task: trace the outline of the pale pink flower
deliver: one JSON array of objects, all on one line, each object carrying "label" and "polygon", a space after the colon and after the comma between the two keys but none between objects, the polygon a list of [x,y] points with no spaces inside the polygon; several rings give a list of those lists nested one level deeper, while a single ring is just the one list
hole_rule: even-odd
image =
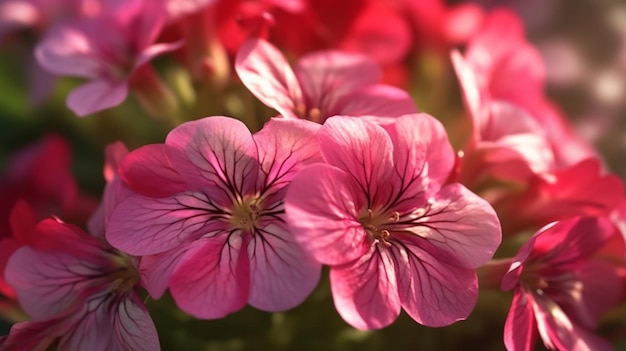
[{"label": "pale pink flower", "polygon": [[67,104],[78,116],[83,116],[118,105],[126,99],[129,88],[129,80],[138,69],[158,55],[177,49],[182,43],[155,43],[163,27],[165,19],[163,9],[146,0],[130,0],[109,3],[98,16],[66,22],[52,29],[36,49],[37,60],[43,67],[52,73],[85,78],[89,81],[73,90],[67,98]]},{"label": "pale pink flower", "polygon": [[285,118],[302,118],[321,123],[333,115],[350,115],[359,116],[366,115],[395,117],[417,111],[414,103],[410,96],[401,89],[379,83],[381,76],[381,70],[377,63],[366,56],[335,51],[320,51],[303,56],[297,63],[293,71],[283,54],[269,42],[259,39],[251,39],[244,43],[237,55],[235,68],[244,85],[264,104],[276,110]]},{"label": "pale pink flower", "polygon": [[173,297],[181,309],[199,318],[220,318],[243,307],[247,303],[262,310],[273,311],[285,310],[300,304],[311,292],[319,280],[320,265],[296,244],[284,221],[283,197],[292,177],[304,164],[316,160],[319,151],[312,140],[319,125],[301,120],[274,119],[253,136],[242,122],[226,117],[211,117],[181,125],[168,134],[165,144],[148,145],[131,152],[122,162],[121,175],[130,189],[136,192],[115,208],[107,227],[107,238],[115,247],[134,255],[152,255],[142,258],[142,271],[146,277],[148,291],[156,298],[169,286]]},{"label": "pale pink flower", "polygon": [[0,346],[4,350],[42,350],[58,340],[59,350],[75,351],[84,350],[106,351],[115,350],[159,350],[159,344],[155,327],[136,290],[140,280],[134,259],[72,225],[53,219],[46,219],[33,226],[33,230],[23,233],[26,245],[21,247],[10,257],[5,273],[7,281],[15,291],[20,304],[33,320],[15,324]]},{"label": "pale pink flower", "polygon": [[330,265],[330,281],[335,305],[342,318],[358,329],[373,329],[385,327],[397,318],[402,307],[415,321],[428,326],[444,326],[466,318],[474,307],[478,294],[478,287],[475,269],[489,260],[500,243],[501,235],[497,216],[488,203],[459,184],[445,184],[456,158],[442,125],[431,116],[423,114],[401,116],[383,127],[369,120],[342,116],[330,117],[319,131],[319,144],[326,163],[314,164],[304,169],[294,178],[288,191],[285,204],[288,222],[298,242],[322,264]]},{"label": "pale pink flower", "polygon": [[613,350],[609,342],[594,334],[593,330],[597,328],[599,317],[619,303],[623,290],[623,285],[616,266],[610,260],[623,263],[624,251],[624,240],[608,218],[600,217],[577,217],[567,220],[553,223],[540,230],[519,250],[502,282],[503,290],[514,290],[513,301],[505,324],[504,339],[507,349],[511,351],[529,351],[534,349],[538,334],[548,349],[565,351],[602,350]]},{"label": "pale pink flower", "polygon": [[575,135],[565,119],[544,94],[545,70],[543,61],[537,49],[525,40],[523,25],[515,14],[506,10],[495,10],[489,14],[483,29],[472,38],[464,55],[454,51],[452,57],[473,126],[472,139],[466,153],[473,153],[471,163],[481,162],[485,165],[476,167],[483,169],[482,173],[500,178],[525,181],[530,175],[568,167],[595,155],[591,148],[579,137]]}]

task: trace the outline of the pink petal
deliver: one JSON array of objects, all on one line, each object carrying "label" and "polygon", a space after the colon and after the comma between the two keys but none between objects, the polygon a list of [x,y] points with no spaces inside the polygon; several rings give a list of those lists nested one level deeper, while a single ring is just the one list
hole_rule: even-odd
[{"label": "pink petal", "polygon": [[[476,127],[480,128],[481,140],[488,141],[496,141],[511,135],[526,134],[531,134],[546,139],[546,134],[545,127],[535,120],[527,111],[516,105],[503,101],[495,101],[485,105],[488,114],[486,119]],[[547,147],[545,148],[549,151],[550,147],[546,141]]]},{"label": "pink petal", "polygon": [[[508,145],[495,142],[480,142],[475,149],[469,150],[463,155],[459,178],[459,182],[470,187],[480,186],[481,182],[492,181],[507,181],[518,182],[523,184],[533,177],[536,173],[530,168],[530,164],[525,160],[524,156],[519,153],[517,149],[513,148]],[[517,144],[521,147],[526,141],[532,147],[537,145],[536,141],[543,145],[543,140],[532,135],[521,135],[509,139],[508,142]]]},{"label": "pink petal", "polygon": [[76,88],[68,95],[67,102],[68,107],[76,114],[81,117],[106,109],[114,107],[122,103],[126,98],[128,94],[128,87],[127,82],[123,81],[119,82],[103,80],[95,80],[84,84]]},{"label": "pink petal", "polygon": [[37,7],[35,2],[29,2],[21,0],[7,0],[0,3],[0,39],[4,39],[4,35],[7,34],[13,30],[22,27],[35,26],[39,20],[41,21],[40,11]]},{"label": "pink petal", "polygon": [[137,295],[133,293],[131,295],[120,299],[118,296],[104,294],[99,298],[90,299],[81,312],[73,317],[75,325],[73,331],[63,338],[59,348],[70,350],[115,351],[136,350],[160,350],[159,343],[155,327],[145,307]]},{"label": "pink petal", "polygon": [[171,44],[163,43],[153,44],[158,40],[167,19],[165,10],[160,6],[154,6],[150,1],[140,0],[132,0],[130,1],[120,1],[116,7],[111,12],[110,16],[116,20],[121,28],[126,30],[127,40],[132,41],[139,50],[144,50],[140,56],[145,56],[145,50],[151,51],[151,45],[160,46],[167,46]]},{"label": "pink petal", "polygon": [[72,326],[67,321],[67,314],[61,314],[53,318],[40,321],[28,321],[16,323],[12,326],[8,336],[5,338],[0,337],[0,349],[4,350],[25,351],[44,351],[49,349],[50,345],[54,343],[56,339],[67,333]]},{"label": "pink petal", "polygon": [[426,326],[437,327],[449,325],[460,320],[466,319],[473,309],[478,297],[478,287],[476,275],[473,269],[456,266],[448,253],[444,252],[428,241],[417,237],[404,235],[399,237],[401,244],[393,246],[392,257],[398,278],[399,295],[402,306],[409,315],[419,323]]},{"label": "pink petal", "polygon": [[340,45],[342,49],[349,51],[356,51],[367,55],[383,65],[388,65],[402,61],[410,50],[412,43],[411,29],[404,15],[393,5],[383,2],[371,2],[355,21],[345,39]]},{"label": "pink petal", "polygon": [[154,197],[167,197],[187,190],[187,184],[183,177],[176,169],[169,160],[167,150],[167,146],[163,144],[154,144],[140,147],[127,155],[120,165],[120,174],[127,186],[136,192],[145,196]]},{"label": "pink petal", "polygon": [[50,72],[60,75],[67,75],[88,78],[96,78],[100,76],[102,70],[102,66],[99,60],[95,59],[97,55],[96,50],[93,46],[91,40],[86,34],[81,27],[74,25],[67,25],[53,28],[45,39],[38,44],[35,50],[35,55],[40,65]]},{"label": "pink petal", "polygon": [[313,291],[319,280],[322,266],[314,260],[310,255],[294,242],[292,235],[287,229],[284,223],[277,221],[274,223],[263,223],[254,234],[248,246],[248,255],[250,259],[250,292],[249,303],[256,308],[267,311],[283,311],[299,305]]},{"label": "pink petal", "polygon": [[594,334],[574,323],[570,320],[569,316],[564,313],[558,305],[547,297],[537,297],[542,299],[533,305],[539,332],[546,347],[562,350],[583,351],[592,350],[605,351],[609,351],[614,349],[612,345],[607,341]]},{"label": "pink petal", "polygon": [[[603,314],[608,312],[619,304],[624,292],[623,280],[618,273],[618,269],[615,264],[599,259],[597,260],[591,260],[575,273],[581,283],[582,291],[582,306],[585,310],[584,315],[588,315],[590,320],[597,321]],[[568,310],[568,314],[572,316],[572,319],[579,321],[579,323],[584,324],[584,318],[578,317]]]},{"label": "pink petal", "polygon": [[118,172],[119,164],[128,153],[128,150],[122,142],[119,141],[114,143],[107,145],[105,149],[105,156],[104,177],[107,183],[105,187],[100,205],[92,214],[89,219],[87,224],[88,232],[92,235],[104,240],[105,223],[109,220],[110,216],[117,204],[127,197],[132,193],[124,184],[118,176]]},{"label": "pink petal", "polygon": [[172,164],[179,174],[183,174],[190,187],[198,190],[203,189],[216,202],[225,206],[235,202],[235,196],[242,196],[254,192],[259,171],[259,165],[257,149],[249,130],[242,122],[232,118],[216,116],[202,119],[182,124],[169,133],[166,140],[166,145],[177,153],[168,151]]},{"label": "pink petal", "polygon": [[106,264],[108,257],[108,245],[98,240],[75,225],[64,223],[57,219],[45,219],[37,223],[34,231],[30,235],[28,245],[38,251],[62,254],[67,254],[74,257],[75,259]]},{"label": "pink petal", "polygon": [[112,213],[119,203],[120,203],[126,198],[132,195],[133,193],[130,189],[125,186],[121,179],[117,178],[106,185],[103,193],[101,205],[91,216],[87,224],[88,230],[91,235],[105,241],[105,231],[106,225],[109,221]]},{"label": "pink petal", "polygon": [[105,153],[104,177],[107,182],[113,181],[113,180],[118,174],[120,165],[129,152],[126,146],[121,141],[117,141],[110,144],[106,145],[104,153]]},{"label": "pink petal", "polygon": [[[367,115],[386,117],[394,117],[408,114],[417,113],[417,108],[414,101],[404,90],[391,86],[380,84],[368,85],[356,90],[343,98],[337,101],[337,114],[356,116],[369,116]],[[391,122],[394,119],[389,118]]]},{"label": "pink petal", "polygon": [[177,19],[183,16],[188,15],[201,10],[213,4],[217,0],[166,0],[165,3],[167,13],[171,20]]},{"label": "pink petal", "polygon": [[184,311],[198,318],[207,319],[215,319],[223,317],[242,308],[248,302],[250,285],[250,275],[248,259],[242,237],[237,234],[231,234],[195,241],[173,275],[170,282],[170,291],[178,306]]},{"label": "pink petal", "polygon": [[21,306],[33,319],[44,319],[52,317],[72,306],[78,299],[82,299],[83,291],[89,287],[91,277],[100,275],[104,272],[90,262],[85,262],[71,255],[60,253],[46,253],[34,250],[28,247],[22,247],[12,255],[7,265],[5,276],[8,283],[14,288]]},{"label": "pink petal", "polygon": [[237,54],[235,65],[235,69],[243,84],[264,104],[276,110],[285,117],[292,118],[298,118],[295,112],[297,105],[304,102],[300,84],[289,64],[281,52],[268,42],[258,39],[252,39],[244,43]]},{"label": "pink petal", "polygon": [[286,187],[297,173],[304,165],[321,161],[321,156],[318,144],[315,138],[318,131],[321,126],[316,123],[299,119],[295,120],[274,118],[264,125],[262,130],[254,135],[254,140],[257,147],[261,169],[265,177],[258,180],[263,182],[262,193],[267,203],[274,203],[282,200],[285,195]]},{"label": "pink petal", "polygon": [[[593,254],[603,247],[612,237],[618,233],[617,229],[609,219],[604,217],[580,217],[564,220],[547,226],[535,234],[536,238],[533,242],[534,259],[541,255],[543,260],[549,261],[551,265],[556,265],[563,267],[568,264],[572,264],[574,268],[580,268],[578,263],[580,259],[587,259]],[[593,236],[588,234],[593,232]]]},{"label": "pink petal", "polygon": [[396,173],[405,181],[416,178],[421,178],[420,182],[423,187],[419,190],[432,188],[437,189],[441,187],[447,179],[455,163],[455,154],[443,125],[430,115],[424,114],[413,114],[397,118],[393,124],[384,125],[391,138],[394,149],[393,154]]},{"label": "pink petal", "polygon": [[327,116],[341,113],[337,106],[338,102],[346,96],[366,85],[378,83],[382,73],[377,63],[365,55],[349,54],[337,51],[323,51],[306,55],[299,60],[294,69],[305,96],[306,106],[310,108],[318,108]]},{"label": "pink petal", "polygon": [[137,294],[134,293],[120,301],[115,315],[114,324],[115,335],[114,340],[115,342],[113,350],[135,350],[156,351],[160,350],[159,342],[155,326],[146,308]]},{"label": "pink petal", "polygon": [[[6,234],[11,234],[17,241],[20,245],[30,244],[37,239],[36,227],[37,221],[33,209],[26,201],[19,199],[12,208],[10,213],[9,220],[10,227]],[[6,256],[6,257],[8,261],[8,256]]]},{"label": "pink petal", "polygon": [[483,199],[468,190],[462,185],[456,183],[443,187],[430,201],[430,205],[425,209],[417,209],[421,211],[419,219],[414,221],[415,226],[405,229],[409,232],[427,240],[437,248],[450,254],[452,260],[457,262],[448,261],[449,263],[465,268],[476,268],[482,265],[492,258],[501,241],[501,231],[498,218],[492,207]]},{"label": "pink petal", "polygon": [[[479,126],[481,143],[480,141],[476,147],[481,148],[485,147],[485,142],[491,142],[486,145],[495,145],[499,148],[508,148],[512,150],[517,154],[517,158],[527,163],[529,168],[535,173],[541,173],[550,171],[554,168],[555,164],[554,156],[551,145],[548,140],[543,128],[526,112],[513,105],[506,103],[490,103],[488,109],[490,114],[483,125]],[[491,156],[489,152],[487,156],[493,159],[497,159],[497,156]]]},{"label": "pink petal", "polygon": [[484,120],[487,114],[483,111],[483,107],[485,99],[484,94],[479,88],[478,83],[478,79],[472,68],[458,51],[454,50],[451,53],[451,59],[458,79],[461,86],[464,102],[471,118],[473,129],[473,136],[474,140],[480,140],[480,125],[485,125]]},{"label": "pink petal", "polygon": [[388,326],[398,317],[401,309],[393,260],[389,256],[388,251],[379,249],[378,245],[370,245],[369,251],[359,257],[356,261],[337,266],[332,266],[330,272],[331,288],[336,309],[345,321],[357,329],[365,330],[378,329]]},{"label": "pink petal", "polygon": [[510,310],[507,317],[504,330],[504,343],[508,351],[530,351],[534,350],[537,338],[537,334],[536,329],[537,325],[534,314],[532,296],[518,289],[515,292]]},{"label": "pink petal", "polygon": [[132,69],[134,70],[138,69],[141,66],[147,63],[156,57],[170,52],[175,51],[183,47],[185,42],[181,40],[180,41],[168,43],[159,43],[151,45],[145,48],[139,55],[136,59]]},{"label": "pink petal", "polygon": [[520,204],[529,205],[525,210],[539,217],[551,216],[552,220],[564,218],[574,215],[606,215],[621,201],[623,192],[623,185],[617,176],[610,174],[603,175],[600,170],[600,162],[596,159],[588,159],[571,167],[554,173],[554,177],[541,178],[530,185],[532,196],[536,199],[532,206],[523,200]]},{"label": "pink petal", "polygon": [[115,247],[130,254],[138,256],[155,254],[167,251],[203,235],[212,235],[229,230],[230,224],[225,219],[225,215],[204,193],[192,192],[185,192],[169,198],[153,199],[137,195],[129,197],[116,207],[109,222],[106,235],[107,240]]},{"label": "pink petal", "polygon": [[322,153],[327,162],[351,175],[368,198],[369,204],[377,204],[383,202],[389,195],[389,188],[388,179],[393,172],[393,162],[392,158],[393,148],[392,141],[385,130],[371,121],[351,117],[337,116],[328,119],[319,131],[319,141]]},{"label": "pink petal", "polygon": [[295,177],[289,187],[285,200],[286,219],[296,241],[317,260],[322,263],[332,265],[347,263],[361,256],[367,251],[369,246],[367,234],[358,220],[359,210],[365,203],[362,193],[353,179],[344,172],[334,167],[323,164],[316,164],[306,168]]},{"label": "pink petal", "polygon": [[152,298],[159,299],[167,289],[169,285],[171,276],[177,268],[180,261],[191,247],[188,244],[162,253],[154,255],[142,256],[139,267],[142,279],[142,285],[149,293]]}]

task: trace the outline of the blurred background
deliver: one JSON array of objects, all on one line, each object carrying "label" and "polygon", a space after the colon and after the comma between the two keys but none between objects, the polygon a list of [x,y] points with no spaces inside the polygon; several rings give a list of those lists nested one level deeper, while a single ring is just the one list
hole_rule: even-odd
[{"label": "blurred background", "polygon": [[[273,314],[257,311],[249,307],[222,320],[198,321],[178,311],[167,297],[159,301],[146,300],[159,331],[164,350],[360,350],[503,350],[502,331],[511,295],[498,292],[482,292],[477,308],[468,320],[446,328],[434,329],[419,326],[404,314],[391,326],[381,331],[361,332],[349,327],[334,310],[327,279],[303,305],[289,312]],[[560,105],[579,133],[593,143],[606,160],[608,167],[622,178],[626,175],[626,28],[626,0],[484,0],[475,2],[488,9],[505,5],[517,11],[525,23],[528,39],[538,47],[546,62],[548,94]],[[147,142],[161,142],[169,127],[147,118],[135,102],[127,101],[123,107],[105,111],[86,118],[77,118],[65,107],[64,98],[76,82],[71,80],[55,81],[30,69],[35,65],[31,55],[32,33],[24,32],[0,45],[0,162],[3,172],[7,171],[7,161],[14,152],[52,131],[64,136],[70,143],[72,151],[72,170],[82,190],[98,198],[104,185],[102,174],[104,145],[119,139],[126,141],[130,150]],[[626,350],[626,338],[620,325],[609,320],[604,335],[613,335],[619,349]],[[7,335],[10,322],[0,320],[0,335]],[[47,86],[54,86],[53,95],[47,98],[42,97]],[[34,81],[43,91],[29,89]]]}]

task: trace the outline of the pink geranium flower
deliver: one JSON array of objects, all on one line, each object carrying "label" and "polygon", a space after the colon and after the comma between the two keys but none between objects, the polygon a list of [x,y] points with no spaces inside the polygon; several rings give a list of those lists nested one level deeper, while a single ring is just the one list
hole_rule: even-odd
[{"label": "pink geranium flower", "polygon": [[534,349],[538,333],[548,349],[566,351],[599,350],[613,350],[609,343],[593,333],[599,317],[619,303],[623,290],[623,283],[611,259],[623,262],[624,252],[624,240],[609,219],[602,217],[578,217],[548,225],[535,234],[519,251],[502,281],[503,290],[514,290],[513,302],[506,321],[504,337],[505,345],[509,351],[529,351]]},{"label": "pink geranium flower", "polygon": [[[159,350],[159,344],[155,327],[136,290],[141,279],[134,259],[72,225],[53,219],[47,219],[29,227],[27,223],[21,223],[23,230],[15,233],[25,245],[12,254],[6,268],[6,279],[15,291],[20,305],[34,320],[15,324],[0,346],[4,350],[42,350],[58,340],[60,350]],[[25,211],[18,207],[27,205],[19,202],[17,211]],[[21,215],[21,220],[28,217]]]},{"label": "pink geranium flower", "polygon": [[247,303],[262,310],[275,311],[288,309],[300,304],[313,289],[319,280],[320,265],[296,244],[284,221],[283,199],[290,180],[301,166],[316,159],[319,150],[312,141],[319,124],[299,120],[273,119],[258,133],[252,136],[244,124],[234,119],[223,117],[212,117],[183,124],[170,132],[164,144],[145,146],[130,153],[122,162],[121,173],[127,185],[136,193],[125,200],[113,211],[107,230],[107,239],[115,246],[133,255],[151,255],[143,258],[142,269],[148,280],[147,288],[153,296],[160,296],[168,285],[172,295],[181,309],[199,318],[220,318],[243,307]]},{"label": "pink geranium flower", "polygon": [[473,127],[473,132],[470,142],[465,151],[469,163],[477,164],[470,173],[462,176],[470,181],[479,181],[481,176],[490,176],[500,179],[524,181],[533,174],[549,172],[571,166],[587,158],[595,156],[590,147],[570,129],[565,120],[546,98],[544,91],[545,80],[544,63],[539,53],[524,37],[523,25],[515,14],[506,10],[496,10],[489,14],[483,29],[469,43],[465,55],[453,52],[452,59],[459,79]]},{"label": "pink geranium flower", "polygon": [[68,97],[67,104],[77,115],[83,116],[118,105],[125,100],[129,89],[129,80],[138,69],[156,56],[179,48],[182,43],[155,43],[165,23],[165,14],[162,8],[144,0],[130,0],[107,3],[102,12],[92,17],[64,23],[52,29],[36,49],[37,60],[43,67],[52,73],[85,78],[89,81],[73,90]]},{"label": "pink geranium flower", "polygon": [[251,39],[245,43],[237,55],[235,68],[244,85],[264,104],[277,110],[284,118],[302,118],[321,123],[333,115],[351,115],[396,116],[417,112],[414,102],[406,92],[400,89],[378,83],[381,77],[381,71],[376,62],[366,56],[335,51],[323,51],[310,54],[300,58],[293,71],[282,53],[269,42],[259,39]]},{"label": "pink geranium flower", "polygon": [[476,301],[478,292],[475,269],[489,260],[500,243],[501,235],[497,216],[488,203],[459,184],[445,184],[454,163],[454,153],[441,124],[429,115],[416,114],[403,116],[382,127],[368,120],[341,116],[328,119],[319,132],[319,144],[326,163],[308,166],[294,178],[288,192],[285,205],[289,224],[298,242],[320,262],[329,265],[332,293],[337,310],[348,323],[359,329],[383,328],[393,322],[399,314],[401,307],[416,321],[427,326],[444,326],[468,317]]}]

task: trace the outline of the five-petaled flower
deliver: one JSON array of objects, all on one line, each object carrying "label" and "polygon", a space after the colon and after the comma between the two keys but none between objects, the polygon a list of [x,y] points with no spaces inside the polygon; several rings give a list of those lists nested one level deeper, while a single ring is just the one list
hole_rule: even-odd
[{"label": "five-petaled flower", "polygon": [[623,286],[618,270],[614,263],[623,261],[625,251],[623,238],[613,223],[607,217],[576,217],[570,219],[550,224],[540,230],[520,248],[502,282],[503,290],[514,290],[513,301],[505,324],[504,339],[507,349],[511,351],[528,351],[534,349],[538,333],[547,349],[572,351],[593,350],[612,350],[611,344],[593,333],[597,325],[599,317],[617,304],[622,296]]},{"label": "five-petaled flower", "polygon": [[24,245],[16,250],[9,259],[5,273],[7,281],[15,291],[20,304],[33,320],[15,324],[7,337],[0,342],[0,350],[43,350],[58,341],[59,350],[94,350],[98,351],[149,350],[159,350],[159,343],[155,327],[137,291],[141,279],[136,264],[137,259],[117,250],[95,237],[91,236],[75,226],[56,219],[46,219],[36,224],[31,222],[34,218],[25,202],[19,202],[14,211],[14,234]]},{"label": "five-petaled flower", "polygon": [[312,141],[319,125],[308,121],[275,119],[253,136],[241,121],[225,117],[211,117],[181,125],[168,134],[165,144],[148,145],[132,152],[122,162],[121,175],[130,189],[136,192],[121,203],[113,212],[107,229],[107,239],[115,246],[134,255],[150,255],[143,258],[141,268],[148,280],[147,289],[156,298],[169,286],[171,293],[180,308],[198,318],[219,318],[238,310],[248,303],[257,308],[270,311],[286,310],[300,304],[316,286],[320,275],[320,265],[296,244],[284,220],[284,196],[291,179],[302,166],[319,158],[319,150]]},{"label": "five-petaled flower", "polygon": [[301,171],[292,182],[285,200],[288,222],[298,242],[320,262],[330,266],[331,286],[336,309],[348,323],[359,329],[384,328],[396,319],[402,307],[415,321],[428,326],[443,326],[468,317],[479,295],[475,269],[489,260],[500,243],[501,235],[498,219],[489,204],[459,184],[445,184],[454,164],[454,154],[442,125],[427,114],[414,114],[400,117],[394,122],[380,126],[369,120],[342,116],[330,117],[321,128],[317,138],[325,162],[309,166]]}]

